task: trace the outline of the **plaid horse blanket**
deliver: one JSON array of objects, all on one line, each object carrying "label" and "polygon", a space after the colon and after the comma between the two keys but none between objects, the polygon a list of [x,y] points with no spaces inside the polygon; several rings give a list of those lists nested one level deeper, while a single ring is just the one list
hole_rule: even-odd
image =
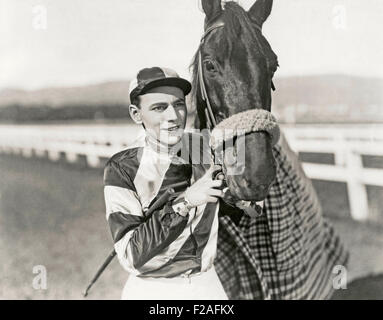
[{"label": "plaid horse blanket", "polygon": [[295,153],[290,149],[283,135],[278,144],[274,146],[273,151],[277,164],[277,176],[264,203],[263,214],[259,217],[252,219],[244,214],[237,226],[228,216],[221,216],[218,243],[218,250],[215,265],[217,272],[230,299],[329,299],[333,292],[333,268],[337,265],[347,266],[348,254],[329,222],[323,217],[321,207],[311,182],[304,173]]}]

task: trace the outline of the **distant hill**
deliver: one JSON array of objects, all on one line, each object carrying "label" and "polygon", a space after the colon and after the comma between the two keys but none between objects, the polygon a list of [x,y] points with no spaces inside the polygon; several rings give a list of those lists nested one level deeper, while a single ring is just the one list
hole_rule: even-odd
[{"label": "distant hill", "polygon": [[0,122],[15,123],[50,121],[61,121],[94,120],[103,121],[109,119],[121,121],[131,121],[128,112],[129,99],[128,95],[129,85],[129,81],[115,81],[98,84],[78,87],[66,87],[46,88],[33,91],[29,91],[10,89],[0,91]]},{"label": "distant hill", "polygon": [[375,78],[366,78],[342,75],[320,75],[316,76],[293,77],[281,78],[275,80],[276,90],[274,94],[274,103],[277,105],[292,105],[305,104],[315,106],[344,104],[350,107],[364,105],[383,105],[383,79]]},{"label": "distant hill", "polygon": [[[274,81],[277,89],[273,94],[273,110],[281,122],[383,122],[383,79],[365,78],[342,75],[314,75],[310,76],[278,78]],[[66,87],[48,88],[32,91],[28,91],[16,89],[7,89],[0,91],[0,121],[21,121],[64,120],[104,118],[121,119],[121,111],[127,118],[127,108],[129,101],[128,93],[129,81],[114,81],[99,84],[77,87]]]},{"label": "distant hill", "polygon": [[276,90],[273,94],[273,110],[278,114],[280,119],[289,122],[352,122],[356,121],[371,122],[383,122],[383,79],[375,78],[366,78],[341,75],[320,75],[316,76],[292,77],[275,79]]},{"label": "distant hill", "polygon": [[129,85],[129,81],[114,81],[91,85],[75,87],[58,87],[46,88],[33,91],[28,91],[16,89],[7,89],[0,91],[0,108],[5,106],[16,105],[29,107],[45,105],[52,107],[52,108],[70,105],[85,105],[122,104],[128,104],[129,99],[128,95]]}]

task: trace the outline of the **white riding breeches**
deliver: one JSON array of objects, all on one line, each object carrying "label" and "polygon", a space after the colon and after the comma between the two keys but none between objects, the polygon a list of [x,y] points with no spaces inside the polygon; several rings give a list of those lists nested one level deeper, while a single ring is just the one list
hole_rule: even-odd
[{"label": "white riding breeches", "polygon": [[196,275],[171,278],[146,278],[130,275],[123,290],[121,299],[124,300],[229,300],[225,292],[213,265],[208,271]]}]

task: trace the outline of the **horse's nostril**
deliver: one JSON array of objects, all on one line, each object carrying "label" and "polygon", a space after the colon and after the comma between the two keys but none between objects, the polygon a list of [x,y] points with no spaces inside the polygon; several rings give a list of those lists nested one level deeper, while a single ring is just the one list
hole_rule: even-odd
[{"label": "horse's nostril", "polygon": [[251,188],[252,183],[250,183],[252,182],[246,179],[242,179],[244,180],[242,182],[244,187],[247,188]]},{"label": "horse's nostril", "polygon": [[260,193],[268,193],[269,189],[270,186],[267,184],[261,184],[257,186],[257,191]]},{"label": "horse's nostril", "polygon": [[245,186],[248,188],[254,188],[254,185],[257,190],[259,192],[263,192],[268,190],[269,186],[268,184],[259,184],[255,185],[249,180],[245,179],[243,181]]}]

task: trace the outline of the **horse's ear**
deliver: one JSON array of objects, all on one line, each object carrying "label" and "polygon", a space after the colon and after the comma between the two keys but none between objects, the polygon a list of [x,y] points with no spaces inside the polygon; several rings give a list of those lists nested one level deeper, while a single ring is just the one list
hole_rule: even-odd
[{"label": "horse's ear", "polygon": [[206,17],[205,22],[207,23],[213,18],[220,14],[222,10],[221,4],[221,0],[202,0],[202,7],[205,13]]},{"label": "horse's ear", "polygon": [[249,10],[248,13],[251,19],[261,27],[266,20],[269,16],[270,15],[273,3],[273,0],[257,0],[252,6]]}]

